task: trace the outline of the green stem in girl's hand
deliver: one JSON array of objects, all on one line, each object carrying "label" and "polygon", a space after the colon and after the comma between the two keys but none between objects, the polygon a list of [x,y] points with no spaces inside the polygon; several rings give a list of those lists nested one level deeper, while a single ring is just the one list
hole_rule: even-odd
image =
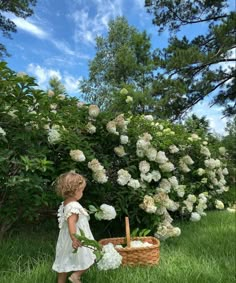
[{"label": "green stem in girl's hand", "polygon": [[[96,258],[97,261],[101,259],[102,255],[102,246],[95,240],[90,239],[86,237],[84,232],[81,228],[80,230],[80,235],[78,234],[74,234],[75,238],[79,240],[80,241],[82,246],[85,247],[92,249],[94,254],[95,254]],[[76,249],[72,252],[75,253],[76,253],[78,249]]]}]

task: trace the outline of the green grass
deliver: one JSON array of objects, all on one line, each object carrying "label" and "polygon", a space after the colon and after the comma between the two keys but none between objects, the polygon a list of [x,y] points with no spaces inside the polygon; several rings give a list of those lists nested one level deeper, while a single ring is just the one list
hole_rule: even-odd
[{"label": "green grass", "polygon": [[[182,234],[179,238],[171,239],[161,243],[161,253],[159,266],[153,267],[122,267],[118,269],[104,272],[99,271],[94,266],[83,276],[83,283],[157,283],[230,283],[236,282],[235,274],[236,254],[236,246],[235,241],[236,237],[236,215],[226,212],[209,212],[207,216],[197,223],[188,222],[180,223]],[[0,243],[0,283],[56,283],[56,274],[50,270],[53,261],[55,245],[57,236],[55,231],[48,233],[32,233],[23,232],[15,234]]]}]

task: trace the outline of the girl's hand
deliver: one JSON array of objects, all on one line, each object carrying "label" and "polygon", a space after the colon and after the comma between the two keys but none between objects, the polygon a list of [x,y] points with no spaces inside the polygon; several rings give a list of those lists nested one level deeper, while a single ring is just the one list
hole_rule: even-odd
[{"label": "girl's hand", "polygon": [[79,240],[75,239],[73,239],[72,242],[72,247],[75,249],[77,249],[82,246],[81,242]]}]

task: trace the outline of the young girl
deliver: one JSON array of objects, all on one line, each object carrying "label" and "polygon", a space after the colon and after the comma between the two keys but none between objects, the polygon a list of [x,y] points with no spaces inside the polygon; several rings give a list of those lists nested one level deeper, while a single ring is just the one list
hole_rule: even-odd
[{"label": "young girl", "polygon": [[[94,239],[89,226],[88,219],[88,213],[77,201],[82,198],[83,192],[86,185],[86,182],[83,176],[73,172],[69,172],[59,176],[56,184],[57,192],[64,200],[60,206],[58,212],[58,221],[60,230],[56,248],[56,257],[52,269],[58,273],[58,283],[66,283],[67,273],[73,271],[73,272],[69,278],[70,282],[81,283],[80,279],[82,274],[94,263],[95,257],[91,249],[85,247],[81,247],[81,243],[74,237],[75,232],[80,235],[79,228],[83,230],[86,236],[91,239]],[[73,253],[74,249],[78,249],[77,253]]]}]

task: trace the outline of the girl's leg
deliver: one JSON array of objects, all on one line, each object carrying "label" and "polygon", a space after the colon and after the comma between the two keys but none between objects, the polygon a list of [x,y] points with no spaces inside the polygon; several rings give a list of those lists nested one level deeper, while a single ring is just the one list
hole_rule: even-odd
[{"label": "girl's leg", "polygon": [[75,271],[71,274],[70,278],[76,282],[77,283],[78,282],[79,283],[80,281],[80,279],[83,273],[87,271],[89,269],[84,269],[86,270]]},{"label": "girl's leg", "polygon": [[67,275],[67,273],[58,273],[58,279],[57,283],[66,283]]}]

